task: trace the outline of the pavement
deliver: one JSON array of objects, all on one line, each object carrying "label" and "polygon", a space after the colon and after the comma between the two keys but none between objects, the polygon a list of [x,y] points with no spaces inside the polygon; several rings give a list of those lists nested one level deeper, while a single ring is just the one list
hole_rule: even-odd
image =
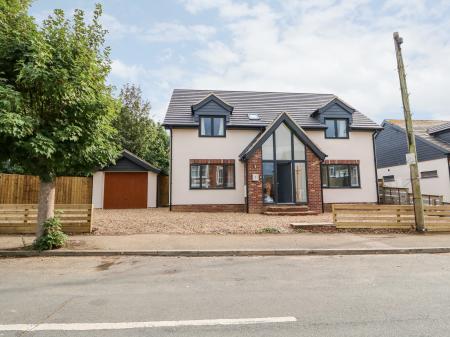
[{"label": "pavement", "polygon": [[67,336],[160,337],[279,336],[288,337],[319,336],[346,337],[391,337],[448,336],[450,329],[448,309],[450,305],[450,255],[410,255],[263,257],[176,258],[116,257],[38,257],[23,259],[0,259],[0,337],[46,337]]},{"label": "pavement", "polygon": [[[70,236],[68,247],[46,253],[56,255],[107,255],[122,254],[197,256],[228,255],[272,255],[339,254],[390,253],[443,253],[450,252],[450,234],[437,233],[419,234],[400,234],[396,233],[382,234],[328,233],[312,233],[305,232],[296,234],[221,235],[207,235],[147,234],[116,236],[102,236],[88,235]],[[24,236],[2,235],[0,239],[0,256],[17,254],[33,241],[34,236]]]}]

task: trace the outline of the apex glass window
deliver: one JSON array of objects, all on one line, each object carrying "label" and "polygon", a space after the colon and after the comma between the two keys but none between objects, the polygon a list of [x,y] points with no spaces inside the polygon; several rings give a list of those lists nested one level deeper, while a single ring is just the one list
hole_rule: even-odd
[{"label": "apex glass window", "polygon": [[235,189],[235,168],[234,164],[191,164],[190,169],[190,189]]},{"label": "apex glass window", "polygon": [[263,170],[262,180],[263,200],[264,204],[281,203],[307,203],[307,185],[306,162],[306,150],[305,146],[291,129],[283,122],[274,132],[262,145],[262,172]]},{"label": "apex glass window", "polygon": [[200,117],[200,136],[205,137],[224,137],[225,135],[225,117],[219,117],[204,116]]},{"label": "apex glass window", "polygon": [[276,144],[275,142],[276,150],[276,160],[292,160],[291,136],[291,132],[289,128],[283,123],[275,130]]},{"label": "apex glass window", "polygon": [[325,138],[348,138],[348,119],[325,119],[325,123],[327,127],[325,131]]},{"label": "apex glass window", "polygon": [[335,165],[322,165],[321,169],[322,181],[322,186],[325,188],[356,188],[360,187],[359,165],[348,165],[339,164]]}]

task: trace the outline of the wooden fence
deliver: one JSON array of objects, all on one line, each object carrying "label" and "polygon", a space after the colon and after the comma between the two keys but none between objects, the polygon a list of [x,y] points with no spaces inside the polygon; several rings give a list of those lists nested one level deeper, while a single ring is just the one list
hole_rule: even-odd
[{"label": "wooden fence", "polygon": [[159,176],[158,174],[158,207],[165,207],[169,205],[169,176],[164,175],[160,174]]},{"label": "wooden fence", "polygon": [[[332,206],[333,214],[333,221],[337,228],[344,229],[413,229],[415,225],[414,210],[412,205],[383,205],[361,204],[335,204]],[[428,231],[450,231],[450,206],[446,205],[438,206],[424,206],[425,218],[425,226]]]},{"label": "wooden fence", "polygon": [[[34,204],[38,202],[39,186],[39,178],[35,176],[12,174],[4,174],[0,173],[0,204]],[[55,191],[55,204],[92,204],[92,177],[57,177]]]},{"label": "wooden fence", "polygon": [[[381,186],[379,188],[379,198],[381,204],[396,205],[413,205],[413,195],[409,192],[408,188],[401,188]],[[422,197],[424,205],[443,205],[443,196],[435,195],[422,194]]]},{"label": "wooden fence", "polygon": [[[38,205],[36,204],[0,204],[0,234],[30,234],[35,233],[37,217]],[[60,218],[64,232],[69,233],[88,233],[91,231],[92,223],[92,217],[93,209],[92,204],[55,204],[55,214]]]}]

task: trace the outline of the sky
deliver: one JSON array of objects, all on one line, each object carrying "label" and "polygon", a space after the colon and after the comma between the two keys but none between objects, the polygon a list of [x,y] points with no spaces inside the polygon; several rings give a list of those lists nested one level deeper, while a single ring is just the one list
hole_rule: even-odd
[{"label": "sky", "polygon": [[106,44],[111,47],[112,70],[108,81],[118,89],[127,82],[141,86],[145,98],[152,103],[152,118],[162,122],[173,88],[220,90],[235,90],[333,93],[377,122],[403,116],[392,32],[398,31],[405,41],[402,46],[413,117],[417,119],[450,119],[450,1],[400,0],[381,1],[357,0],[282,0],[278,1],[228,0],[35,0],[29,12],[40,23],[56,8],[64,9],[68,17],[76,7],[92,14],[96,2],[102,3],[104,12],[101,22],[108,31]]}]

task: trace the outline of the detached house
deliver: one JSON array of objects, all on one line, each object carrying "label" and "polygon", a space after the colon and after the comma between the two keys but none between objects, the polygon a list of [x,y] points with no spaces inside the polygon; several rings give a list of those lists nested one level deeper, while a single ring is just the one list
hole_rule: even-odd
[{"label": "detached house", "polygon": [[164,122],[171,135],[170,182],[170,210],[191,211],[237,211],[255,213],[298,210],[298,213],[319,213],[334,203],[377,203],[377,183],[373,135],[381,127],[333,94],[320,94],[232,91],[185,90],[177,89],[173,93]]},{"label": "detached house", "polygon": [[[444,202],[450,202],[450,122],[437,120],[413,120],[413,129],[415,134],[420,178],[421,190],[423,194],[438,195],[442,195]],[[385,120],[382,124],[384,128],[376,137],[376,152],[379,178],[383,180],[385,185],[389,187],[409,188],[411,190],[410,174],[409,167],[406,162],[406,153],[408,152],[407,137],[404,120]]]}]

